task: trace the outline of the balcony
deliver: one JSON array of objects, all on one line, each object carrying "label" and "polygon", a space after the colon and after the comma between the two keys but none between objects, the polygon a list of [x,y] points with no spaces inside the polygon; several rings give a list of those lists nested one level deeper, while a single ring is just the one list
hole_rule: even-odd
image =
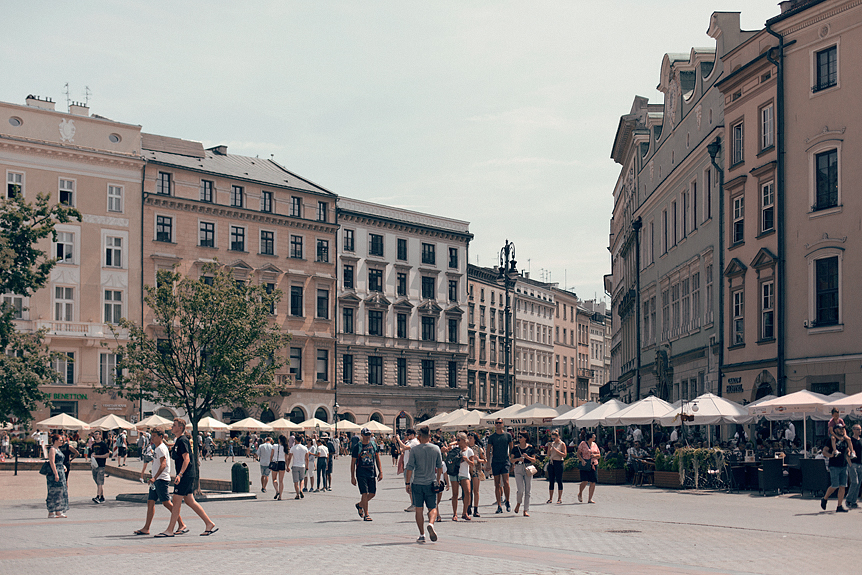
[{"label": "balcony", "polygon": [[[85,338],[109,338],[113,339],[114,335],[107,324],[86,322],[48,321],[38,320],[35,323],[35,329],[46,329],[49,335],[53,336]],[[128,337],[128,331],[124,329],[119,331],[119,336],[122,340]]]},{"label": "balcony", "polygon": [[586,368],[577,368],[577,377],[582,378],[590,379],[594,377],[594,370]]}]

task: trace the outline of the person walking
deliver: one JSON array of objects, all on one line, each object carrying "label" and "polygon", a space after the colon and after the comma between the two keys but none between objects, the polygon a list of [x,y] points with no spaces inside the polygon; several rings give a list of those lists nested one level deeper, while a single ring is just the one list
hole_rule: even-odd
[{"label": "person walking", "polygon": [[513,438],[511,434],[503,429],[503,420],[498,418],[495,422],[495,432],[488,437],[486,458],[490,460],[490,470],[493,475],[497,508],[496,513],[502,513],[501,497],[505,497],[504,501],[507,512],[511,510],[509,501],[510,497],[509,472],[511,464],[509,455],[513,446]]},{"label": "person walking", "polygon": [[105,467],[107,459],[110,455],[111,451],[107,443],[102,440],[102,431],[97,431],[92,435],[93,443],[91,449],[91,464],[92,476],[97,488],[97,496],[91,499],[94,503],[99,504],[105,501],[104,495]]},{"label": "person walking", "polygon": [[[409,463],[410,451],[413,447],[419,444],[419,442],[413,429],[406,429],[405,436],[407,441],[403,442],[396,434],[394,438],[399,445],[399,449],[403,454],[404,459],[403,463],[405,467]],[[410,512],[415,510],[411,496],[411,504],[403,510],[406,512]]]},{"label": "person walking", "polygon": [[272,437],[268,436],[259,446],[257,452],[257,456],[260,468],[261,476],[261,492],[265,493],[271,470],[269,466],[272,459],[273,450]]},{"label": "person walking", "polygon": [[271,456],[271,460],[272,478],[273,488],[275,492],[274,500],[281,500],[284,487],[284,477],[286,469],[286,454],[288,450],[288,444],[287,439],[283,434],[278,437],[278,443],[274,448]]},{"label": "person walking", "polygon": [[225,458],[225,463],[230,457],[232,462],[235,462],[235,438],[229,437],[227,440],[227,454]]},{"label": "person walking", "polygon": [[838,498],[836,512],[844,512],[848,511],[843,505],[848,476],[848,466],[852,460],[853,454],[852,447],[846,436],[844,422],[838,422],[833,426],[831,435],[824,448],[824,454],[828,459],[828,466],[831,483],[820,503],[821,509],[826,510],[828,499],[834,492],[838,491]]},{"label": "person walking", "polygon": [[415,510],[416,523],[420,533],[417,542],[425,543],[424,508],[428,508],[428,531],[431,541],[437,541],[438,537],[435,525],[438,516],[435,484],[439,484],[443,468],[442,456],[439,447],[430,442],[430,429],[426,426],[421,426],[418,431],[419,444],[412,448],[410,460],[405,468],[405,487],[410,492]]},{"label": "person walking", "polygon": [[327,436],[324,436],[324,442],[327,449],[326,483],[326,490],[331,492],[332,478],[332,474],[335,456],[337,455],[336,446],[331,437]]},{"label": "person walking", "polygon": [[372,521],[369,512],[369,501],[376,495],[375,464],[377,471],[377,481],[383,481],[382,467],[376,444],[371,441],[372,433],[369,429],[364,427],[360,430],[361,441],[351,450],[351,485],[358,486],[361,498],[355,505],[360,517],[365,521]]},{"label": "person walking", "polygon": [[77,443],[73,444],[73,443],[68,436],[64,436],[62,445],[59,447],[64,456],[64,462],[66,483],[68,486],[68,479],[71,468],[71,461],[80,456],[80,454],[77,449]]},{"label": "person walking", "polygon": [[316,461],[317,485],[319,491],[326,491],[328,484],[328,473],[329,451],[322,438],[318,438],[317,441],[315,457]]},{"label": "person walking", "polygon": [[563,461],[566,456],[566,447],[559,437],[559,433],[556,430],[551,433],[551,441],[548,445],[547,452],[551,463],[549,481],[549,495],[548,504],[552,503],[554,495],[554,484],[557,483],[558,487],[558,495],[557,504],[562,504],[562,499],[563,485],[562,481],[563,467]]},{"label": "person walking", "polygon": [[[462,492],[462,513],[461,518],[467,521],[471,521],[468,510],[472,502],[471,481],[470,473],[471,467],[474,463],[474,452],[468,445],[467,435],[463,432],[458,432],[457,437],[458,444],[455,449],[459,450],[460,460],[457,475],[457,480]],[[457,498],[453,487],[453,521],[458,521],[457,508]]]},{"label": "person walking", "polygon": [[123,430],[118,434],[117,439],[117,457],[118,467],[126,466],[126,461],[128,448],[126,431]]},{"label": "person walking", "polygon": [[174,537],[175,533],[174,529],[179,521],[181,507],[183,502],[197,514],[205,523],[205,529],[201,536],[209,536],[215,533],[218,529],[194,497],[194,487],[197,474],[197,469],[188,437],[185,435],[186,421],[180,418],[173,419],[172,432],[176,438],[171,454],[176,471],[172,501],[173,506],[168,528],[155,536],[159,538]]},{"label": "person walking", "polygon": [[588,499],[588,503],[594,503],[593,496],[597,479],[597,474],[596,470],[600,454],[599,446],[595,443],[596,435],[594,432],[588,432],[585,440],[579,444],[577,454],[581,481],[578,496],[578,501],[582,502],[582,495],[586,486],[589,485]]},{"label": "person walking", "polygon": [[53,433],[50,438],[51,443],[46,457],[50,468],[46,476],[47,484],[47,491],[46,504],[48,512],[48,518],[67,518],[66,512],[69,508],[68,493],[64,463],[65,459],[60,447],[65,441],[65,436],[61,433]]},{"label": "person walking", "polygon": [[858,423],[853,425],[850,441],[853,453],[848,469],[850,484],[846,499],[847,508],[858,508],[857,501],[862,481],[862,427]]},{"label": "person walking", "polygon": [[[170,475],[170,455],[164,440],[164,430],[154,429],[151,436],[152,451],[151,476],[147,483],[149,484],[146,518],[144,527],[135,531],[133,535],[148,535],[155,512],[155,503],[160,503],[172,513],[173,507],[169,493]],[[173,534],[178,535],[188,533],[189,530],[178,513],[177,518],[177,530]],[[142,467],[140,476],[142,483],[145,477],[146,461]]]},{"label": "person walking", "polygon": [[302,441],[298,441],[290,450],[286,466],[290,467],[296,495],[295,499],[300,499],[305,497],[302,491],[302,485],[308,464],[309,453],[307,448]]},{"label": "person walking", "polygon": [[535,463],[536,459],[536,451],[534,447],[528,443],[529,437],[529,433],[525,432],[519,432],[518,443],[512,448],[511,457],[516,485],[516,505],[514,509],[515,514],[518,514],[522,501],[524,502],[523,517],[529,517],[530,500],[532,475],[525,470],[527,466]]},{"label": "person walking", "polygon": [[478,511],[479,499],[479,489],[482,478],[480,475],[486,464],[485,451],[476,432],[471,432],[468,436],[468,446],[473,450],[475,458],[475,463],[471,468],[472,513],[472,517],[481,517]]}]

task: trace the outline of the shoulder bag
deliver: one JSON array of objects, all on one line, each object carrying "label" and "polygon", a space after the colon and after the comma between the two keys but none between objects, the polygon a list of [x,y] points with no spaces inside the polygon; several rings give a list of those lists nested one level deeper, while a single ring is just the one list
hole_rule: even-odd
[{"label": "shoulder bag", "polygon": [[275,453],[271,452],[271,460],[268,466],[270,470],[277,471],[278,469],[278,461],[277,457],[279,452],[278,449],[283,449],[281,445],[276,448]]}]

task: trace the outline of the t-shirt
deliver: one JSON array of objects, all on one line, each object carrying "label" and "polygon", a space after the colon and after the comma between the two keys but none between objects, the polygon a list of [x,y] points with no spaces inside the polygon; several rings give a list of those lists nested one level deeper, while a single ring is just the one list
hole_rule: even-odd
[{"label": "t-shirt", "polygon": [[513,439],[511,434],[507,432],[499,433],[496,432],[488,437],[488,444],[492,450],[492,463],[502,463],[507,461],[509,457],[509,446]]},{"label": "t-shirt", "polygon": [[[473,458],[473,450],[468,447],[461,451],[461,467],[458,468],[458,477],[470,477],[470,462],[464,460],[464,458],[471,459]],[[412,449],[409,451],[413,451]]]},{"label": "t-shirt", "polygon": [[373,477],[375,474],[375,456],[377,449],[375,444],[370,441],[367,444],[359,443],[351,450],[351,455],[356,461],[356,477]]},{"label": "t-shirt", "polygon": [[326,446],[329,458],[332,459],[332,458],[336,451],[335,445],[333,443],[331,439],[326,442]]},{"label": "t-shirt", "polygon": [[273,451],[273,445],[269,443],[261,443],[258,448],[257,453],[260,465],[263,466],[268,466],[270,462]]},{"label": "t-shirt", "polygon": [[[527,444],[523,450],[518,443],[513,448],[511,454],[514,459],[519,459],[525,455],[532,457],[534,457],[536,452],[534,447],[530,444]],[[532,463],[526,460],[522,463],[526,466]]]},{"label": "t-shirt", "polygon": [[847,467],[847,462],[845,456],[849,448],[847,441],[843,440],[835,440],[835,450],[829,460],[829,467]]},{"label": "t-shirt", "polygon": [[329,450],[326,446],[320,445],[315,448],[317,457],[322,458],[327,458],[329,454]]},{"label": "t-shirt", "polygon": [[410,449],[405,450],[404,462],[405,468],[409,461],[410,455],[412,448],[420,444],[419,440],[414,437],[414,438],[407,442],[406,446],[407,445]]},{"label": "t-shirt", "polygon": [[273,445],[271,456],[271,461],[279,462],[286,461],[286,455],[284,447],[281,444]]},{"label": "t-shirt", "polygon": [[409,462],[405,466],[405,470],[411,470],[413,473],[411,479],[412,485],[431,485],[436,479],[436,470],[443,468],[442,454],[438,446],[431,443],[420,444],[410,449],[412,453]]},{"label": "t-shirt", "polygon": [[[110,450],[108,446],[103,440],[99,442],[95,442],[92,447],[92,455],[105,455],[110,453]],[[96,459],[98,467],[105,467],[107,458],[98,458]]]},{"label": "t-shirt", "polygon": [[292,454],[291,467],[298,467],[305,468],[306,464],[306,457],[308,453],[308,448],[301,443],[297,442],[290,450],[291,456]]},{"label": "t-shirt", "polygon": [[[153,457],[151,471],[153,478],[157,480],[161,480],[170,481],[170,475],[171,465],[167,446],[163,442],[157,447],[153,447]],[[161,474],[156,476],[163,459],[165,462],[165,467]]]},{"label": "t-shirt", "polygon": [[188,465],[183,473],[185,477],[195,476],[196,474],[194,462],[194,457],[190,445],[189,440],[185,435],[181,435],[175,442],[172,453],[172,458],[174,462],[176,473],[182,472],[183,468],[183,455],[188,453],[189,461]]}]

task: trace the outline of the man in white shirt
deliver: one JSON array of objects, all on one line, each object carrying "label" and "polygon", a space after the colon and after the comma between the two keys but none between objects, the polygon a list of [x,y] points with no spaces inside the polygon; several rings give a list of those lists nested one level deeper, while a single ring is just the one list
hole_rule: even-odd
[{"label": "man in white shirt", "polygon": [[290,448],[287,465],[291,470],[294,485],[296,493],[295,499],[305,498],[302,492],[302,484],[308,463],[308,448],[300,441],[296,441],[293,447]]},{"label": "man in white shirt", "polygon": [[672,445],[676,443],[678,439],[678,434],[677,429],[675,426],[670,435],[670,442]]},{"label": "man in white shirt", "polygon": [[[155,505],[157,501],[163,504],[170,512],[174,508],[167,490],[171,481],[170,472],[170,461],[169,452],[163,438],[164,432],[156,428],[151,434],[151,438],[153,458],[151,466],[151,477],[148,482],[150,486],[147,504],[146,522],[142,529],[134,531],[134,535],[148,535],[151,523],[154,517]],[[178,517],[177,530],[174,535],[182,535],[189,531],[182,519]],[[140,477],[143,483],[145,480],[146,461],[142,468]]]},{"label": "man in white shirt", "polygon": [[316,457],[317,479],[317,483],[318,491],[325,491],[328,487],[328,468],[329,450],[322,438],[318,438],[314,457]]},{"label": "man in white shirt", "polygon": [[[414,429],[407,429],[405,434],[407,439],[407,444],[401,442],[400,438],[396,437],[404,454],[404,468],[409,463],[410,449],[420,444],[419,440],[416,437]],[[403,511],[407,512],[415,511],[415,505],[413,505],[412,493],[410,496],[411,502],[410,506]]]},{"label": "man in white shirt", "polygon": [[633,441],[636,443],[642,443],[643,437],[642,431],[637,427],[635,427],[632,433]]},{"label": "man in white shirt", "polygon": [[796,435],[795,431],[795,427],[792,422],[788,422],[785,432],[784,437],[790,444],[795,440]]},{"label": "man in white shirt", "polygon": [[266,437],[266,441],[260,444],[257,451],[257,457],[260,465],[261,477],[261,491],[265,493],[271,470],[269,467],[273,450],[272,437]]},{"label": "man in white shirt", "polygon": [[[307,445],[309,452],[309,464],[306,470],[303,486],[303,492],[314,492],[316,467],[318,450],[316,439],[309,439]],[[308,488],[310,478],[311,484],[311,489]]]}]

